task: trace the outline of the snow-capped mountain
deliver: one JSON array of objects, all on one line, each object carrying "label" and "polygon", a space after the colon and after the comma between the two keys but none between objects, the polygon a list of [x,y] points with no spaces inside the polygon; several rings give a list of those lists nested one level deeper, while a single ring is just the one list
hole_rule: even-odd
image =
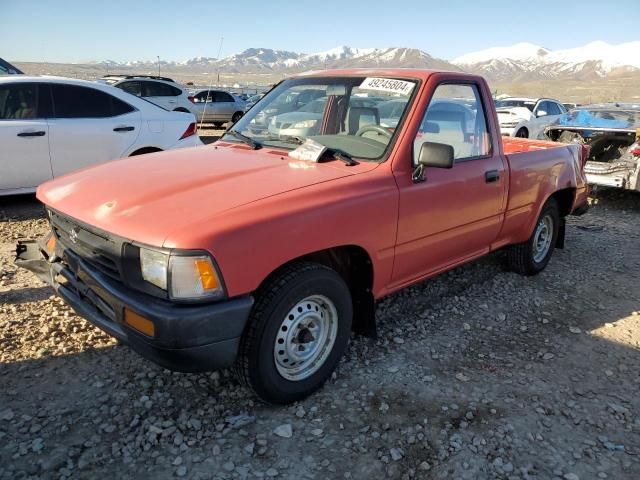
[{"label": "snow-capped mountain", "polygon": [[[385,67],[404,67],[435,68],[449,70],[461,70],[445,60],[438,59],[418,49],[404,48],[355,48],[347,46],[341,46],[330,50],[309,54],[263,48],[251,48],[239,53],[220,59],[209,57],[198,57],[182,62],[160,62],[162,67],[189,67],[194,69],[213,70],[224,72],[280,72],[327,68]],[[144,62],[138,61],[119,63],[107,60],[97,63],[110,69],[119,68],[152,67],[158,63],[152,61]]]},{"label": "snow-capped mountain", "polygon": [[542,78],[579,77],[584,79],[606,76],[616,72],[640,69],[640,42],[636,41],[617,45],[611,45],[598,40],[581,47],[554,51],[529,43],[519,43],[509,47],[497,47],[462,55],[451,62],[464,70],[482,73],[493,79],[502,79],[524,77]]},{"label": "snow-capped mountain", "polygon": [[[163,69],[182,68],[198,71],[210,72],[214,71],[232,73],[292,73],[311,69],[373,67],[412,67],[470,71],[485,75],[491,80],[506,80],[511,81],[562,78],[594,79],[640,69],[640,41],[614,45],[599,41],[581,47],[555,51],[530,43],[520,43],[506,47],[496,47],[463,55],[450,62],[436,58],[421,50],[409,48],[357,48],[345,46],[310,54],[264,48],[251,48],[239,53],[220,59],[209,57],[198,57],[182,62],[160,62]],[[106,60],[98,63],[111,70],[120,68],[128,70],[153,68],[158,64],[153,61],[136,61],[121,63]]]}]

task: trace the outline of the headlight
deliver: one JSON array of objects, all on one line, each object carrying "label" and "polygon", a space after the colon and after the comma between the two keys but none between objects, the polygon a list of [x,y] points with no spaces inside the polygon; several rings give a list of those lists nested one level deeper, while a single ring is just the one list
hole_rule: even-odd
[{"label": "headlight", "polygon": [[140,264],[142,279],[166,291],[170,299],[183,300],[216,299],[224,296],[224,287],[210,256],[199,252],[185,252],[171,253],[140,247]]},{"label": "headlight", "polygon": [[318,120],[307,120],[299,122],[292,124],[290,128],[309,128],[313,127],[317,124]]},{"label": "headlight", "polygon": [[167,290],[167,275],[168,255],[164,253],[144,248],[140,248],[140,259],[141,273],[144,280],[155,285],[163,290]]},{"label": "headlight", "polygon": [[222,297],[224,293],[222,284],[209,255],[188,255],[182,256],[171,255],[169,263],[169,270],[171,278],[170,285],[170,298],[175,299],[188,299],[193,300],[206,298],[209,299],[214,299]]}]

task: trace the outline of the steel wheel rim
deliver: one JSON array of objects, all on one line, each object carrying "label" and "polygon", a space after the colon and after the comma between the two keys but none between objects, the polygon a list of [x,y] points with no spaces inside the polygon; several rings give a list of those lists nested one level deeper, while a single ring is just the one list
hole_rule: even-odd
[{"label": "steel wheel rim", "polygon": [[545,215],[538,223],[534,236],[533,243],[533,247],[534,253],[533,258],[536,263],[540,263],[546,256],[550,250],[553,234],[553,220],[550,215]]},{"label": "steel wheel rim", "polygon": [[331,300],[322,295],[313,295],[303,299],[294,305],[287,314],[279,327],[274,344],[274,359],[276,368],[279,374],[287,380],[300,381],[314,374],[324,363],[331,352],[336,339],[338,328],[338,316],[336,307]]}]

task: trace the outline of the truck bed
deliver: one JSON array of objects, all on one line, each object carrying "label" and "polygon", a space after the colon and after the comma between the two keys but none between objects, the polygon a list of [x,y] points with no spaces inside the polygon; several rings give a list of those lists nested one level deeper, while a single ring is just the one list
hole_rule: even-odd
[{"label": "truck bed", "polygon": [[531,221],[536,218],[544,197],[550,192],[558,191],[568,187],[574,190],[573,206],[585,204],[588,193],[586,181],[582,172],[582,166],[588,155],[588,147],[576,144],[559,144],[554,142],[507,137],[503,137],[503,149],[509,168],[509,193],[504,225],[502,243],[516,243],[523,240],[517,237],[519,232],[532,230]]},{"label": "truck bed", "polygon": [[566,145],[559,144],[556,142],[512,137],[504,136],[502,137],[503,151],[505,155],[541,150],[546,150],[552,148],[564,147]]}]

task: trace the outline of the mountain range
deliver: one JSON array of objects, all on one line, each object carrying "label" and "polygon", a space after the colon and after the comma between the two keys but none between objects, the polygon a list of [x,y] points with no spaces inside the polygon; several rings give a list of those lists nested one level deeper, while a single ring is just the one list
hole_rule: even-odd
[{"label": "mountain range", "polygon": [[[491,48],[466,54],[449,61],[437,58],[419,49],[398,47],[388,48],[358,48],[342,46],[327,51],[310,54],[264,48],[251,48],[239,53],[220,59],[209,57],[198,57],[182,62],[160,62],[162,67],[187,67],[194,70],[233,73],[290,73],[312,69],[372,67],[413,67],[475,72],[482,74],[491,80],[528,80],[569,78],[578,79],[594,79],[640,71],[640,41],[611,45],[598,40],[581,47],[554,51],[529,43],[519,43],[512,46]],[[156,62],[135,61],[122,63],[107,60],[96,63],[110,70],[120,69],[151,68]]]}]

